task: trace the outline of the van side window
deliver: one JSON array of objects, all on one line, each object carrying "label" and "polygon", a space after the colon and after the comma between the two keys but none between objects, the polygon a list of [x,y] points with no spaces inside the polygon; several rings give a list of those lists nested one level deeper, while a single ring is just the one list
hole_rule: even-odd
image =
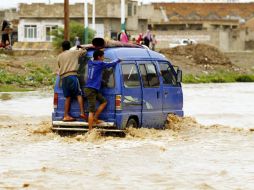
[{"label": "van side window", "polygon": [[145,87],[149,87],[149,83],[148,82],[146,69],[144,64],[140,64],[139,67],[141,75],[141,76],[143,83],[144,88]]},{"label": "van side window", "polygon": [[139,66],[141,74],[144,87],[157,87],[161,84],[160,83],[156,70],[155,65],[151,63],[147,64],[140,64]]},{"label": "van side window", "polygon": [[122,72],[123,76],[124,86],[127,88],[137,87],[140,86],[140,82],[138,73],[136,65],[133,63],[131,64],[122,64]]},{"label": "van side window", "polygon": [[170,66],[167,62],[160,62],[159,64],[161,73],[163,80],[163,84],[167,84],[176,86],[177,85],[176,78],[174,74],[174,72]]}]

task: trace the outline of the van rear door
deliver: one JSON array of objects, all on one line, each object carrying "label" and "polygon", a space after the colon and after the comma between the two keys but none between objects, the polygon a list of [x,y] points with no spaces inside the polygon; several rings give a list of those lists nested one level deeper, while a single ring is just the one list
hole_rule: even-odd
[{"label": "van rear door", "polygon": [[143,96],[142,117],[142,126],[145,127],[154,128],[158,128],[163,127],[164,122],[163,118],[162,107],[162,90],[157,69],[156,64],[151,61],[138,61],[138,64],[140,73],[142,80],[142,92]]}]

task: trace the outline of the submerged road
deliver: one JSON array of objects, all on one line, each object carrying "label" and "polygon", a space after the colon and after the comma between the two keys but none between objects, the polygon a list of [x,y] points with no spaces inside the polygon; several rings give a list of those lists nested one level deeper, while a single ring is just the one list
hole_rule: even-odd
[{"label": "submerged road", "polygon": [[0,189],[20,189],[24,188],[33,189],[105,189],[246,189],[253,189],[254,173],[254,148],[253,133],[249,129],[254,128],[253,114],[254,100],[254,83],[236,83],[234,84],[210,84],[184,85],[184,107],[186,118],[174,119],[174,130],[131,129],[125,138],[113,137],[105,137],[94,131],[90,134],[67,137],[62,137],[50,131],[51,124],[50,119],[52,108],[52,97],[51,92],[0,93]]}]

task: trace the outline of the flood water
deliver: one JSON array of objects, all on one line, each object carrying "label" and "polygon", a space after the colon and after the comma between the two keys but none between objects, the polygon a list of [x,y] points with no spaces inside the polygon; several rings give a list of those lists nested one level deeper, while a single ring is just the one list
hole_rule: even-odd
[{"label": "flood water", "polygon": [[253,112],[254,104],[254,83],[237,83],[233,84],[209,84],[183,85],[185,118],[170,117],[171,124],[166,130],[140,129],[130,129],[125,138],[101,136],[98,132],[94,131],[90,134],[80,135],[72,137],[62,137],[50,131],[50,117],[52,110],[52,92],[0,93],[0,189],[104,189],[203,189],[207,190],[214,189],[235,189],[239,190],[254,189],[254,134],[252,130],[254,126]]}]

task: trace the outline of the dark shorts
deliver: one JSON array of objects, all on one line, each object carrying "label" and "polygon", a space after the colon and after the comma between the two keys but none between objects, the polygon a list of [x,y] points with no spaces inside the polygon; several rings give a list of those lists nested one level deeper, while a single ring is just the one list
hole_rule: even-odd
[{"label": "dark shorts", "polygon": [[8,34],[2,34],[2,42],[4,45],[8,45],[6,44],[7,40],[9,44],[10,43],[9,36]]},{"label": "dark shorts", "polygon": [[82,93],[79,82],[77,76],[73,75],[65,77],[62,80],[62,86],[64,97],[75,97],[82,94]]},{"label": "dark shorts", "polygon": [[84,89],[85,95],[86,99],[87,97],[88,105],[88,111],[91,112],[95,112],[96,110],[96,100],[101,104],[106,102],[106,99],[102,96],[103,95],[96,90],[97,89],[90,88],[86,88]]}]

